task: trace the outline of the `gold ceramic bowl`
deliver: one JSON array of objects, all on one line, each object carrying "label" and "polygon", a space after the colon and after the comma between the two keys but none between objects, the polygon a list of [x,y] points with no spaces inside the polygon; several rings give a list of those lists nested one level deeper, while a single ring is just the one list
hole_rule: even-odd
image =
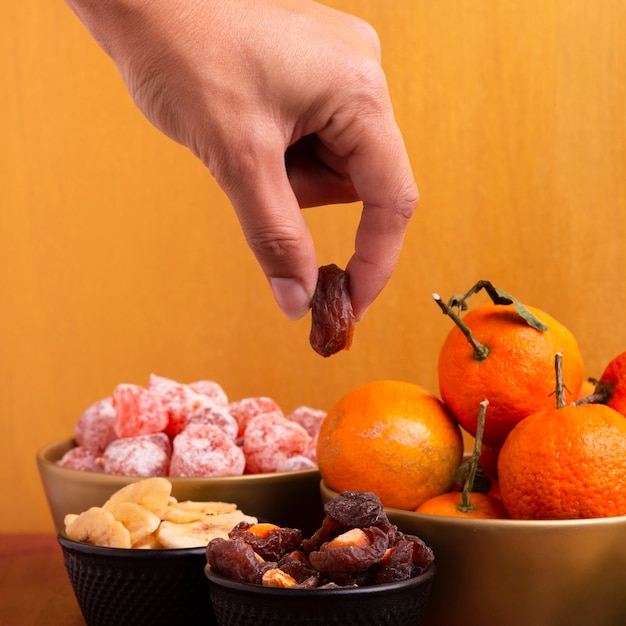
[{"label": "gold ceramic bowl", "polygon": [[[626,622],[626,516],[600,519],[553,521],[475,520],[419,514],[393,509],[386,509],[388,517],[401,531],[419,536],[434,550],[437,571],[423,626],[623,626]],[[321,492],[324,503],[338,495],[321,481]]]},{"label": "gold ceramic bowl", "polygon": [[[290,472],[215,478],[169,478],[172,484],[172,495],[179,500],[214,501],[234,502],[245,513],[282,526],[299,528],[306,532],[312,532],[319,527],[322,516],[319,487],[320,473],[314,469]],[[75,443],[72,437],[55,442],[39,450],[36,459],[43,487],[57,532],[64,532],[63,520],[66,514],[82,512],[92,506],[100,506],[116,491],[128,484],[143,478],[88,472],[60,467],[56,463]]]}]

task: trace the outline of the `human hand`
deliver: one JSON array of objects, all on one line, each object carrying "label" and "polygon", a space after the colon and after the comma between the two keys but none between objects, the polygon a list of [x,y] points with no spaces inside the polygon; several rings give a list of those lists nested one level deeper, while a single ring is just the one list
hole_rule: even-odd
[{"label": "human hand", "polygon": [[248,243],[266,275],[283,314],[294,320],[308,312],[319,269],[313,243],[300,210],[304,207],[361,200],[364,207],[355,240],[355,251],[347,266],[353,309],[358,320],[386,284],[396,265],[408,223],[419,199],[403,140],[395,121],[380,58],[380,45],[375,31],[362,20],[308,0],[66,0],[119,70],[136,104],[153,124],[172,139],[188,147],[207,167],[232,202]]}]

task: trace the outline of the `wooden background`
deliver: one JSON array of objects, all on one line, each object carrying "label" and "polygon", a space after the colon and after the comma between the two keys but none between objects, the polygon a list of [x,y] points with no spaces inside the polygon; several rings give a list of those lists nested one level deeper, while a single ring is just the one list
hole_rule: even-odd
[{"label": "wooden background", "polygon": [[[370,20],[381,36],[384,62],[398,120],[405,136],[422,198],[394,278],[357,329],[353,350],[326,360],[313,353],[308,344],[309,319],[290,323],[280,314],[223,193],[192,154],[155,131],[135,108],[113,66],[61,1],[1,2],[0,7],[1,90],[0,207],[0,532],[53,530],[33,458],[38,447],[71,434],[82,408],[109,394],[118,382],[145,384],[151,371],[184,382],[207,377],[219,381],[232,399],[253,395],[272,395],[287,411],[302,403],[327,409],[350,388],[376,378],[412,380],[436,392],[437,349],[451,326],[430,299],[434,290],[446,297],[463,291],[484,278],[560,319],[577,336],[589,375],[599,376],[608,361],[626,348],[626,36],[626,4],[620,0],[362,0],[331,0],[332,5]],[[360,207],[352,205],[306,210],[306,217],[316,241],[320,262],[344,265],[351,253]]]}]

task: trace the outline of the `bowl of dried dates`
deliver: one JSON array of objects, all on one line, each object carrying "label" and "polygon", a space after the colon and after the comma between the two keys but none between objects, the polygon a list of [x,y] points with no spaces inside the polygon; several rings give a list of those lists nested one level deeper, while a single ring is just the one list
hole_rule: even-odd
[{"label": "bowl of dried dates", "polygon": [[153,374],[145,385],[123,383],[116,386],[108,397],[97,399],[77,417],[73,434],[43,447],[36,456],[40,477],[56,529],[63,531],[65,514],[97,505],[123,486],[147,477],[164,476],[171,482],[173,495],[180,500],[222,500],[236,502],[245,510],[254,511],[258,517],[313,532],[323,517],[316,457],[317,432],[326,413],[322,409],[302,405],[286,410],[271,397],[259,396],[229,399],[219,383],[209,380],[184,383]]},{"label": "bowl of dried dates", "polygon": [[401,532],[390,522],[378,497],[369,492],[343,492],[324,506],[324,517],[320,527],[309,538],[304,538],[301,530],[264,522],[253,523],[241,522],[224,538],[211,539],[206,548],[206,571],[215,618],[220,626],[231,624],[242,626],[262,624],[266,626],[289,624],[294,626],[336,624],[348,626],[420,625],[428,602],[435,571],[434,552],[419,537]]}]

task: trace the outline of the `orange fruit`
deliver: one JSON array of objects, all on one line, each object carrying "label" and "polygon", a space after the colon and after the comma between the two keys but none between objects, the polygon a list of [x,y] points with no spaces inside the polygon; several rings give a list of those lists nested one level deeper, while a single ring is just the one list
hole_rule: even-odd
[{"label": "orange fruit", "polygon": [[489,350],[485,358],[477,358],[474,349],[458,326],[454,326],[444,341],[440,351],[438,363],[438,376],[441,398],[461,425],[471,434],[475,436],[479,403],[484,399],[489,400],[489,411],[485,425],[484,444],[496,447],[500,446],[514,425],[530,414],[555,406],[554,392],[556,387],[555,358],[557,353],[562,353],[563,382],[573,401],[577,398],[583,379],[583,362],[576,340],[570,331],[549,315],[535,308],[525,307],[547,326],[549,330],[541,331],[530,326],[511,305],[498,305],[487,303],[468,311],[462,319],[475,338]]},{"label": "orange fruit", "polygon": [[578,406],[571,406],[539,412],[527,417],[512,430],[501,449],[498,464],[498,474],[502,501],[513,519],[575,519],[626,515],[626,419],[619,413],[603,404],[586,404]]},{"label": "orange fruit", "polygon": [[367,383],[348,392],[330,409],[322,423],[318,438],[317,459],[320,474],[327,485],[338,493],[347,490],[374,492],[385,506],[413,511],[424,501],[433,496],[448,491],[452,484],[463,453],[463,443],[460,428],[440,399],[414,384],[400,381],[380,380]]},{"label": "orange fruit", "polygon": [[509,515],[505,509],[502,502],[499,498],[485,494],[476,492],[471,492],[471,508],[468,510],[464,510],[462,502],[463,494],[457,491],[441,494],[426,501],[416,509],[417,513],[446,516],[479,519],[508,519]]},{"label": "orange fruit", "polygon": [[[498,480],[496,476],[488,472],[479,464],[477,469],[471,489],[471,493],[479,493],[495,497],[500,499],[500,492]],[[452,492],[460,492],[464,489],[463,480],[467,480],[467,475],[460,471],[458,471],[455,477],[455,481],[450,490]]]},{"label": "orange fruit", "polygon": [[486,473],[497,476],[497,461],[500,450],[500,446],[489,446],[483,442],[481,448],[479,462],[480,465]]},{"label": "orange fruit", "polygon": [[606,367],[599,381],[601,390],[606,396],[606,404],[617,411],[626,416],[626,350],[614,358]]},{"label": "orange fruit", "polygon": [[593,395],[596,391],[596,387],[595,383],[591,380],[588,379],[583,381],[576,400],[577,401],[587,398]]}]

